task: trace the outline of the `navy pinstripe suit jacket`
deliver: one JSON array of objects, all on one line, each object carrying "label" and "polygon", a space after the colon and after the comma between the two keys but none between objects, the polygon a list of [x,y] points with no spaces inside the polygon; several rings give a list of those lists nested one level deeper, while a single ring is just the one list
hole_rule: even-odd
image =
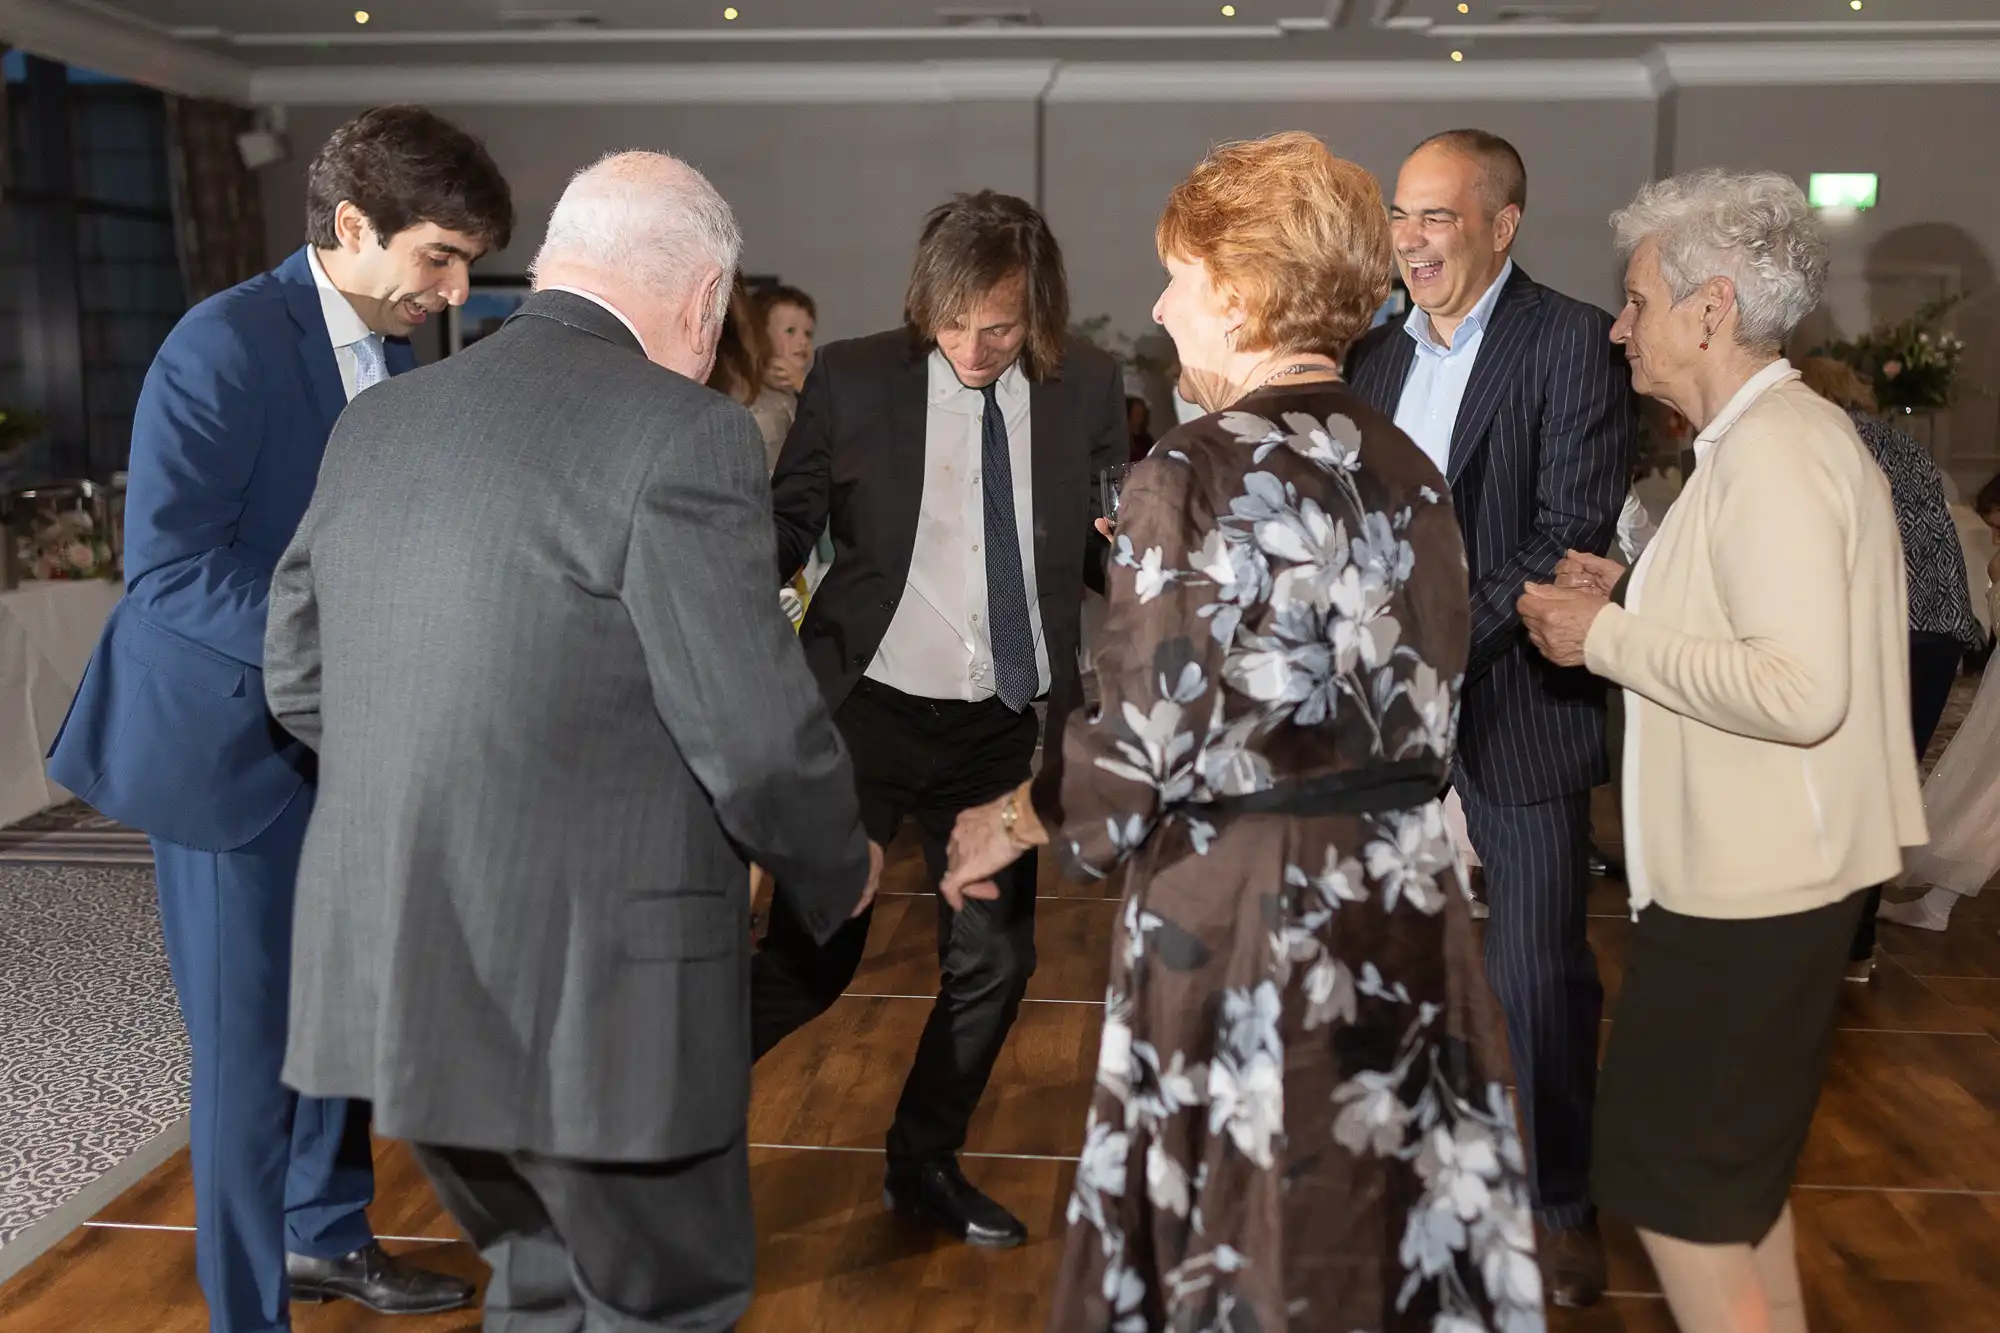
[{"label": "navy pinstripe suit jacket", "polygon": [[[1548,579],[1567,548],[1605,554],[1612,544],[1638,445],[1638,408],[1622,352],[1609,341],[1610,315],[1534,282],[1517,266],[1494,307],[1453,429],[1447,476],[1466,545],[1470,573],[1472,641],[1462,702],[1455,783],[1494,804],[1531,804],[1587,789],[1608,780],[1604,688],[1587,671],[1552,668],[1530,644],[1514,607],[1525,581]],[[1392,417],[1413,364],[1415,344],[1398,320],[1369,332],[1349,355],[1347,379],[1365,400]]]}]

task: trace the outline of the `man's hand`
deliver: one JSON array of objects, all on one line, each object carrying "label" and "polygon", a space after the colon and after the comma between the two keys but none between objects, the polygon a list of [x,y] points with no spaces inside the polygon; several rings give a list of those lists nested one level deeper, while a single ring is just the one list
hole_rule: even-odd
[{"label": "man's hand", "polygon": [[858,918],[871,907],[876,896],[884,863],[884,848],[870,839],[869,844],[870,870],[864,891],[856,906],[850,914],[850,919]]},{"label": "man's hand", "polygon": [[1573,667],[1585,665],[1584,646],[1591,626],[1600,612],[1609,604],[1606,596],[1590,590],[1560,588],[1545,584],[1529,583],[1517,603],[1517,610],[1528,630],[1532,642],[1545,658],[1557,666]]},{"label": "man's hand", "polygon": [[1556,566],[1554,572],[1554,584],[1555,588],[1593,592],[1609,601],[1618,582],[1625,575],[1625,566],[1614,560],[1585,552],[1570,550]]},{"label": "man's hand", "polygon": [[1011,792],[985,804],[963,810],[956,820],[948,850],[948,869],[938,888],[954,911],[962,910],[965,899],[996,900],[1001,892],[992,877],[1016,861],[1028,848],[1010,836],[1002,824],[1002,811],[1015,794]]}]

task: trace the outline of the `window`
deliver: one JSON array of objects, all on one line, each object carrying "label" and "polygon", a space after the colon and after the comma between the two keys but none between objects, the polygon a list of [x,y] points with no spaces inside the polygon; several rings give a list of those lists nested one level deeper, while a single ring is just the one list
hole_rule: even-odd
[{"label": "window", "polygon": [[133,411],[146,368],[186,306],[172,211],[164,98],[156,91],[10,51],[5,58],[9,167],[0,230],[0,405],[39,412],[47,425],[40,443],[0,463],[6,489],[70,477],[105,480],[127,464]]}]

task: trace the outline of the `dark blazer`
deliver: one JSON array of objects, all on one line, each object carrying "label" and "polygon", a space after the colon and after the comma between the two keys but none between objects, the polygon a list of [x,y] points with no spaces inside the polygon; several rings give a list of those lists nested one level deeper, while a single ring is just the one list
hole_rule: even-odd
[{"label": "dark blazer", "polygon": [[[187,313],[164,341],[146,377],[134,415],[125,524],[126,593],[109,618],[49,759],[49,775],[106,815],[166,841],[207,851],[238,849],[264,832],[309,778],[312,756],[267,716],[262,675],[265,618],[272,568],[308,507],[328,436],[348,404],[305,249],[275,269],[210,298]],[[407,341],[390,340],[384,353],[392,375],[411,369],[415,358]]]},{"label": "dark blazer", "polygon": [[[780,579],[793,575],[830,521],[835,560],[811,601],[799,634],[809,663],[830,705],[837,708],[872,662],[907,586],[924,484],[929,353],[904,328],[823,347],[801,393],[799,408],[772,478]],[[1121,372],[1108,353],[1072,338],[1056,373],[1031,387],[1035,574],[1051,678],[1046,737],[1060,738],[1062,723],[1081,695],[1078,667],[1081,594],[1086,583],[1101,590],[1106,544],[1092,526],[1100,511],[1099,472],[1127,461],[1129,447]]]},{"label": "dark blazer", "polygon": [[[1465,539],[1471,583],[1471,647],[1462,702],[1455,780],[1494,804],[1530,804],[1589,789],[1608,779],[1604,687],[1584,670],[1553,668],[1529,643],[1514,606],[1526,581],[1548,579],[1568,548],[1604,555],[1613,543],[1638,444],[1638,406],[1622,351],[1608,340],[1612,319],[1607,313],[1536,283],[1517,265],[1493,310],[1454,427],[1446,478]],[[1393,418],[1416,355],[1413,341],[1399,319],[1369,332],[1350,353],[1347,377],[1363,398]]]},{"label": "dark blazer", "polygon": [[667,1160],[722,1148],[742,1135],[748,1094],[749,859],[780,875],[805,926],[823,940],[846,921],[866,882],[869,857],[848,756],[776,599],[764,445],[742,406],[648,361],[616,315],[582,296],[545,291],[469,350],[359,396],[329,443],[317,496],[273,577],[265,671],[274,716],[320,754],[319,797],[299,865],[287,1083],[312,1095],[369,1099],[380,1131],[410,1140],[601,1161]]}]

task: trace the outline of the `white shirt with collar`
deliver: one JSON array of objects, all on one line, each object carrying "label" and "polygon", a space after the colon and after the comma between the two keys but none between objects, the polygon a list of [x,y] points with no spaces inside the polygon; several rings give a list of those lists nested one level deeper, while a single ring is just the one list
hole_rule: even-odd
[{"label": "white shirt with collar", "polygon": [[[978,702],[998,694],[988,619],[982,455],[984,394],[963,384],[941,351],[933,349],[927,363],[927,401],[923,488],[907,586],[866,677],[918,698]],[[1037,663],[1039,694],[1050,689],[1051,673],[1035,578],[1030,384],[1018,361],[997,380],[996,397],[1006,423],[1018,543]]]},{"label": "white shirt with collar", "polygon": [[1444,475],[1449,475],[1449,460],[1454,429],[1486,329],[1499,298],[1514,269],[1511,257],[1456,330],[1448,347],[1437,339],[1429,313],[1414,305],[1405,321],[1405,331],[1415,344],[1415,356],[1394,415],[1394,424],[1413,439]]},{"label": "white shirt with collar", "polygon": [[633,321],[607,299],[594,293],[575,287],[554,284],[536,290],[563,292],[591,301],[615,316],[633,336],[643,355],[646,351],[644,340]]},{"label": "white shirt with collar", "polygon": [[308,261],[320,299],[324,318],[347,401],[351,402],[359,391],[358,380],[359,369],[353,345],[374,336],[346,296],[336,287],[326,273],[315,246],[307,246]]}]

